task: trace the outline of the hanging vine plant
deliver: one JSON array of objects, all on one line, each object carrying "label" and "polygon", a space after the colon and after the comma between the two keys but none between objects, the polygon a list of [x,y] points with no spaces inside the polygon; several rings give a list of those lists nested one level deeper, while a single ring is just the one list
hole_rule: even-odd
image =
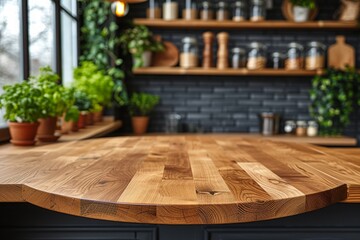
[{"label": "hanging vine plant", "polygon": [[116,50],[119,43],[116,34],[118,27],[110,8],[111,3],[103,0],[81,0],[82,8],[83,24],[81,30],[81,52],[80,61],[91,61],[101,69],[107,71],[114,81],[114,87],[113,96],[115,101],[120,105],[125,105],[128,101],[127,93],[123,83],[124,73],[121,69],[122,61],[123,60],[116,55]]}]

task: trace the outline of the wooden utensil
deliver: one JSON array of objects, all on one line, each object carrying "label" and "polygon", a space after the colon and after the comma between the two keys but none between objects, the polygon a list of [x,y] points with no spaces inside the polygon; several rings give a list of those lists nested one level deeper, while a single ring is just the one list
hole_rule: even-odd
[{"label": "wooden utensil", "polygon": [[229,34],[225,32],[221,32],[217,34],[218,43],[217,62],[217,68],[220,69],[224,69],[228,68],[229,64],[228,59],[228,46]]},{"label": "wooden utensil", "polygon": [[328,65],[329,67],[333,67],[339,69],[345,69],[346,66],[354,67],[355,65],[355,52],[354,48],[350,45],[346,44],[346,42],[345,37],[340,35],[336,37],[336,44],[331,45],[328,50]]},{"label": "wooden utensil", "polygon": [[[164,51],[154,53],[152,59],[152,66],[172,67],[177,65],[179,60],[179,51],[177,47],[171,42],[167,41],[163,41],[164,49]],[[161,41],[161,37],[160,36],[156,36],[157,40]]]},{"label": "wooden utensil", "polygon": [[[282,7],[282,12],[285,19],[289,21],[294,21],[293,8],[293,4],[288,0],[283,0]],[[318,13],[318,9],[316,8],[312,10],[311,9],[309,16],[309,21],[313,21],[316,17]]]},{"label": "wooden utensil", "polygon": [[209,68],[213,67],[213,46],[214,34],[211,32],[205,32],[203,35],[204,44],[203,57],[203,68]]}]

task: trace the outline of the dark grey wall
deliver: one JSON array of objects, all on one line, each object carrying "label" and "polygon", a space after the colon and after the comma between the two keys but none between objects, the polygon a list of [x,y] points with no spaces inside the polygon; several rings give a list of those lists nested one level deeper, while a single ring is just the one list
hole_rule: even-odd
[{"label": "dark grey wall", "polygon": [[[173,111],[182,115],[185,123],[197,126],[199,131],[216,132],[259,132],[257,113],[264,111],[273,111],[281,114],[283,119],[306,120],[311,119],[308,112],[309,100],[309,92],[312,77],[265,77],[231,76],[159,76],[133,76],[128,79],[129,88],[133,90],[153,93],[161,96],[161,102],[153,114],[151,121],[150,131],[155,132],[164,131],[164,115]],[[328,46],[334,43],[336,35],[343,34],[347,37],[347,41],[357,49],[357,56],[360,56],[360,36],[358,31],[336,30],[309,30],[305,29],[293,30],[263,30],[240,30],[230,31],[230,48],[236,45],[245,46],[252,41],[259,41],[267,44],[269,54],[275,50],[285,51],[287,42],[295,41],[305,44],[309,41],[320,41]],[[198,30],[171,29],[163,30],[152,28],[153,32],[160,34],[165,39],[173,42],[180,48],[182,37],[191,35],[198,38],[200,53],[202,49],[202,43],[201,34],[208,29]],[[330,21],[339,5],[339,0],[319,0],[320,9],[318,19]],[[360,127],[358,123],[358,113],[352,117],[353,121],[346,131],[348,135],[360,137]],[[132,4],[130,17],[145,17],[146,4]],[[282,19],[281,6],[281,0],[274,0],[275,9],[268,11],[268,19]],[[360,65],[358,59],[356,66]]]}]

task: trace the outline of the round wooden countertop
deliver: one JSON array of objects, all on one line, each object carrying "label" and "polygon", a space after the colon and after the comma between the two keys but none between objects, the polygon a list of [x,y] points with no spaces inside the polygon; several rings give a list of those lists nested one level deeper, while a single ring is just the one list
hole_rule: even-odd
[{"label": "round wooden countertop", "polygon": [[159,136],[108,138],[50,145],[17,151],[20,148],[10,148],[4,155],[0,150],[0,193],[0,201],[5,199],[4,194],[7,188],[9,199],[17,194],[21,194],[21,200],[55,211],[91,218],[138,223],[165,224],[217,224],[246,222],[270,219],[293,215],[321,208],[345,199],[347,195],[347,186],[342,182],[328,175],[325,169],[318,169],[316,165],[326,160],[324,154],[312,146],[269,141],[261,139],[211,135],[205,136]]}]

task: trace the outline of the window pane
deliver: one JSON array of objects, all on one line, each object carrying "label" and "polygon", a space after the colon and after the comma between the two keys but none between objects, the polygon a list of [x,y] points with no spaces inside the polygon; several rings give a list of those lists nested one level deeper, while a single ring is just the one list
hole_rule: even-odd
[{"label": "window pane", "polygon": [[52,0],[29,0],[28,5],[29,3],[29,25],[30,57],[30,71],[31,75],[37,75],[40,67],[47,65],[51,66],[54,70],[55,66],[54,47],[54,31],[55,27],[54,22],[54,6]]},{"label": "window pane", "polygon": [[72,0],[61,0],[61,6],[67,10],[68,12],[72,14],[72,16],[76,17],[76,7],[77,3],[76,2],[78,1]]},{"label": "window pane", "polygon": [[74,20],[64,12],[62,12],[61,15],[62,38],[62,72],[63,76],[62,77],[62,81],[65,86],[70,86],[73,79],[73,68],[77,66],[77,57],[78,59],[77,50],[77,22]]},{"label": "window pane", "polygon": [[[0,0],[0,66],[0,92],[1,94],[3,85],[11,84],[20,81],[20,52],[19,48],[20,42],[20,24],[19,11],[20,9],[18,0]],[[4,125],[3,114],[0,108],[0,127]]]}]

